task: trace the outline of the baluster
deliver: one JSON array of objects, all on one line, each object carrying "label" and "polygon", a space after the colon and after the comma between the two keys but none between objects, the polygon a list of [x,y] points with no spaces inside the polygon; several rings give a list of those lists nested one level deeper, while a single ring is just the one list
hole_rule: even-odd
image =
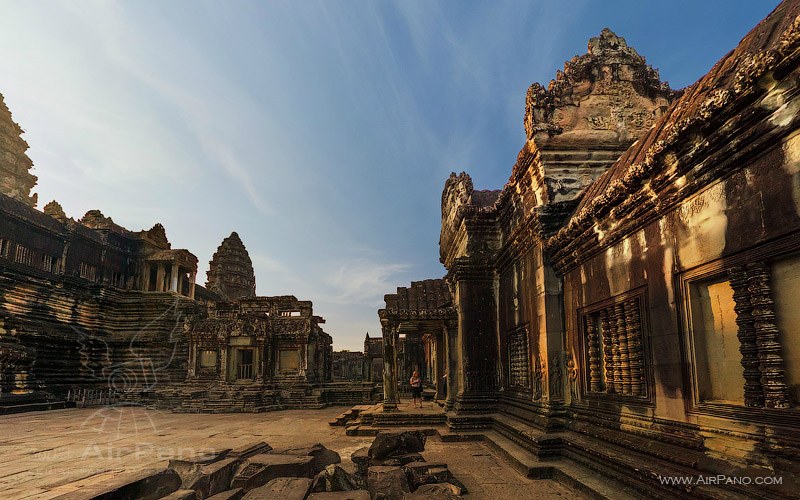
[{"label": "baluster", "polygon": [[764,403],[766,408],[789,408],[788,392],[784,376],[783,361],[780,350],[779,331],[775,323],[774,304],[769,283],[769,268],[762,261],[747,265],[748,286],[752,308],[751,312],[754,322],[759,363],[763,385]]},{"label": "baluster", "polygon": [[613,336],[611,327],[611,323],[607,309],[603,309],[600,313],[600,318],[601,324],[606,373],[606,389],[608,393],[615,393],[617,389],[615,382],[616,376],[616,369],[613,344]]},{"label": "baluster", "polygon": [[631,393],[634,397],[643,395],[643,369],[644,357],[642,340],[641,321],[638,299],[632,299],[625,302],[624,306],[625,310],[627,336],[628,344],[628,352],[630,363],[630,373]]},{"label": "baluster", "polygon": [[588,349],[590,384],[590,390],[593,392],[602,392],[602,383],[600,365],[600,351],[597,327],[597,315],[585,315]]}]

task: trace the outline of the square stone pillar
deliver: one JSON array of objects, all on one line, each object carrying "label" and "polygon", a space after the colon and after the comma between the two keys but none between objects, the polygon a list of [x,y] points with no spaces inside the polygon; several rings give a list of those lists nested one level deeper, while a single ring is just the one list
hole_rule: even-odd
[{"label": "square stone pillar", "polygon": [[434,336],[434,346],[435,358],[433,363],[436,380],[435,381],[436,392],[435,397],[436,400],[444,400],[447,393],[445,384],[447,383],[448,378],[445,376],[447,372],[446,366],[447,360],[444,327],[441,332],[437,332]]},{"label": "square stone pillar", "polygon": [[173,263],[171,267],[170,287],[169,290],[171,292],[179,293],[179,283],[180,267],[177,263]]},{"label": "square stone pillar", "polygon": [[149,291],[150,279],[151,269],[149,264],[145,262],[143,266],[143,274],[141,283],[142,291]]},{"label": "square stone pillar", "polygon": [[189,293],[189,298],[194,299],[195,297],[195,291],[196,271],[194,271],[190,274]]},{"label": "square stone pillar", "polygon": [[399,400],[398,395],[397,364],[397,345],[399,340],[398,325],[382,319],[383,349],[383,360],[384,364],[383,377],[383,389],[384,395],[383,408],[383,412],[396,411]]},{"label": "square stone pillar", "polygon": [[458,308],[457,340],[449,345],[453,350],[449,356],[458,359],[458,394],[454,395],[454,409],[460,413],[482,413],[496,405],[499,400],[499,341],[497,333],[497,315],[495,295],[495,277],[492,268],[485,263],[475,262],[468,262],[458,267],[452,276],[455,290],[454,302]]},{"label": "square stone pillar", "polygon": [[165,267],[163,263],[157,263],[157,269],[156,282],[155,291],[162,292],[164,291],[163,287],[165,275]]},{"label": "square stone pillar", "polygon": [[453,409],[455,398],[458,392],[458,381],[460,377],[459,370],[457,324],[454,322],[446,322],[443,327],[443,331],[445,359],[445,372],[446,376],[445,391],[445,408],[448,412]]},{"label": "square stone pillar", "polygon": [[222,382],[227,382],[228,372],[228,349],[227,342],[220,344],[219,355],[219,377]]},{"label": "square stone pillar", "polygon": [[197,355],[197,343],[190,341],[189,345],[188,366],[188,370],[187,379],[196,379],[197,362],[198,364]]}]

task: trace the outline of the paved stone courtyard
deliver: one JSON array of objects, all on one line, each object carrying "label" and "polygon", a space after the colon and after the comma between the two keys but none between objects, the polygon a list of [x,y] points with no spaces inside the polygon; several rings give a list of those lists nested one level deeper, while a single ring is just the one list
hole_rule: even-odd
[{"label": "paved stone courtyard", "polygon": [[[0,422],[0,490],[4,499],[51,498],[123,473],[148,468],[165,466],[168,459],[196,454],[210,449],[231,448],[262,440],[275,447],[319,442],[341,454],[344,468],[353,471],[350,454],[358,448],[369,445],[373,437],[346,437],[343,427],[330,427],[327,422],[343,410],[339,407],[320,410],[295,410],[253,414],[176,414],[133,407],[74,409],[19,414],[3,417]],[[471,498],[508,499],[531,498],[575,498],[579,494],[555,481],[527,479],[480,442],[444,443],[432,437],[423,453],[427,460],[447,462],[452,471],[469,489]]]}]

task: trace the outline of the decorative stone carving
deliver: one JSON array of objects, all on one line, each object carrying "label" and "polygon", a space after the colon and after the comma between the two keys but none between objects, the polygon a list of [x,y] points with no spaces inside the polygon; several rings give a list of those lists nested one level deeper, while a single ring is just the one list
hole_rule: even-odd
[{"label": "decorative stone carving", "polygon": [[550,392],[549,396],[552,398],[563,398],[563,368],[561,359],[561,355],[556,353],[551,355],[550,359],[549,372]]},{"label": "decorative stone carving", "polygon": [[528,389],[530,388],[530,370],[528,361],[529,357],[528,342],[528,332],[526,327],[521,327],[509,332],[508,337],[509,380],[509,386]]},{"label": "decorative stone carving", "polygon": [[536,402],[541,399],[543,395],[544,385],[544,379],[545,375],[544,370],[544,360],[538,356],[533,359],[535,360],[534,367],[534,377],[533,398]]},{"label": "decorative stone carving", "polygon": [[661,114],[675,94],[666,82],[660,80],[658,71],[647,65],[645,59],[626,43],[624,38],[618,36],[606,28],[600,35],[589,40],[587,53],[566,62],[563,71],[559,71],[546,89],[537,82],[530,86],[526,97],[525,128],[529,139],[537,138],[537,142],[547,137],[563,134],[579,137],[613,137],[629,142],[635,140]]},{"label": "decorative stone carving", "polygon": [[567,369],[568,379],[570,390],[570,395],[571,401],[577,401],[579,398],[578,383],[578,379],[579,373],[578,366],[571,352],[567,352]]}]

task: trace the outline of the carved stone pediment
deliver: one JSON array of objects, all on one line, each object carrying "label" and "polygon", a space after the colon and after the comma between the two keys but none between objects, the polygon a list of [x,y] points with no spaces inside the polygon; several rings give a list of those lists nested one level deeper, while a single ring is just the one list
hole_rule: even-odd
[{"label": "carved stone pediment", "polygon": [[540,146],[550,141],[563,142],[631,142],[643,134],[664,111],[676,94],[666,82],[661,82],[658,71],[647,64],[645,59],[621,37],[605,28],[599,36],[589,40],[587,53],[565,62],[563,71],[559,71],[546,88],[535,82],[527,91],[524,123],[528,139],[535,139]]}]

